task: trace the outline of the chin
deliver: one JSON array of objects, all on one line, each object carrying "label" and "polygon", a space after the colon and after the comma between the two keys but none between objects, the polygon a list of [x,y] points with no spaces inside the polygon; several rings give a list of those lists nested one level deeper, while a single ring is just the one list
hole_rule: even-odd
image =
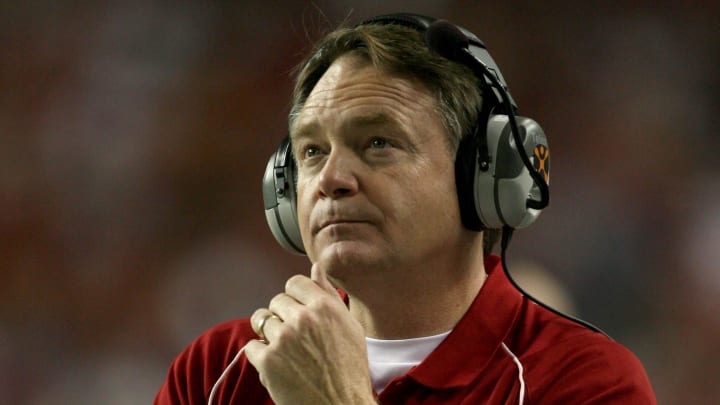
[{"label": "chin", "polygon": [[363,274],[367,274],[367,272],[384,266],[388,260],[388,252],[381,252],[378,247],[355,241],[345,241],[343,242],[336,242],[329,246],[323,248],[317,258],[317,262],[326,267],[326,271],[328,275],[335,279],[342,280],[356,273]]}]

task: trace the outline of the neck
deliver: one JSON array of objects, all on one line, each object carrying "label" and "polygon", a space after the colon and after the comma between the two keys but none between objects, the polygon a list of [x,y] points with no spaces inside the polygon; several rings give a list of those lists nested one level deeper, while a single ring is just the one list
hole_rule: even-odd
[{"label": "neck", "polygon": [[454,260],[442,260],[429,262],[390,272],[374,272],[378,276],[378,280],[369,280],[361,286],[346,286],[345,290],[348,294],[350,312],[365,328],[366,336],[381,339],[402,339],[434,335],[452,330],[471,305],[485,281],[486,275],[481,243],[478,248],[466,250]]}]

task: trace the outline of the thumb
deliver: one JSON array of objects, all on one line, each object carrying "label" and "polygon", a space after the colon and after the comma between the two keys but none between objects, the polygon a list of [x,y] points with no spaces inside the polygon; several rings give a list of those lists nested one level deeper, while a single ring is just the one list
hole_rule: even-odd
[{"label": "thumb", "polygon": [[325,290],[333,294],[337,294],[337,290],[330,282],[327,277],[326,268],[318,262],[313,264],[311,271],[311,279],[318,285]]}]

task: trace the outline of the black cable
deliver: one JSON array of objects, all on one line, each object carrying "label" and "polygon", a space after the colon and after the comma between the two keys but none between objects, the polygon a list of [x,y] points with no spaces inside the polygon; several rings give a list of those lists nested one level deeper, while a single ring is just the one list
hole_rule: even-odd
[{"label": "black cable", "polygon": [[600,333],[612,340],[612,339],[609,335],[599,328],[588,322],[564,313],[544,303],[527,292],[514,280],[509,271],[506,261],[506,252],[514,231],[514,229],[508,226],[504,226],[502,230],[501,243],[501,263],[506,276],[513,286],[523,295],[541,307],[559,316],[569,320],[596,332]]},{"label": "black cable", "polygon": [[[513,106],[508,95],[507,90],[487,67],[486,65],[473,57],[476,60],[483,66],[484,74],[492,83],[492,86],[497,88],[503,102],[507,107],[507,113],[514,141],[519,154],[523,163],[528,170],[535,183],[540,188],[541,200],[537,201],[529,198],[526,203],[529,208],[541,210],[549,205],[549,187],[542,175],[535,170],[525,150],[524,145],[520,137],[519,131]],[[470,55],[470,51],[466,47],[465,51]]]}]

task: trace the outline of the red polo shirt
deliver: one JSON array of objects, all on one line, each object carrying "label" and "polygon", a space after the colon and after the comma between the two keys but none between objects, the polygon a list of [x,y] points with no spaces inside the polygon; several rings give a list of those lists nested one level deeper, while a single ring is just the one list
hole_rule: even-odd
[{"label": "red polo shirt", "polygon": [[[556,315],[525,298],[507,280],[497,256],[489,256],[485,263],[488,279],[466,314],[446,339],[420,364],[405,375],[392,380],[378,398],[382,404],[519,404],[522,393],[525,404],[657,404],[645,371],[637,358],[626,348],[602,335]],[[186,348],[172,363],[166,380],[157,395],[154,404],[206,404],[208,395],[214,383],[237,352],[248,340],[256,338],[247,318],[221,324],[208,330]],[[273,404],[253,367],[243,355],[222,383],[214,400],[216,404]]]}]

